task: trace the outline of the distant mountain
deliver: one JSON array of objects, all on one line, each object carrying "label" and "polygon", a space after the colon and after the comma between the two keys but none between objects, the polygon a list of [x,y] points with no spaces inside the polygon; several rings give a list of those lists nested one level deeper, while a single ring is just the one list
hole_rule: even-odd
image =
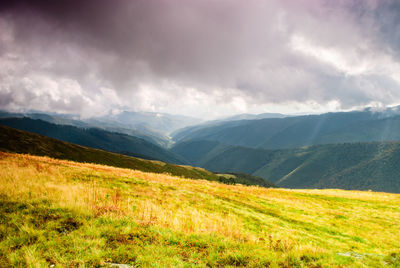
[{"label": "distant mountain", "polygon": [[55,124],[64,125],[68,125],[85,128],[98,128],[109,131],[114,132],[122,133],[140,138],[155,144],[167,148],[172,142],[168,136],[158,132],[147,129],[142,128],[141,130],[137,129],[133,126],[111,120],[84,119],[80,119],[79,116],[76,116],[64,114],[48,114],[32,112],[28,113],[11,113],[4,111],[0,111],[0,118],[7,118],[14,117],[21,118],[26,117],[34,119],[38,119],[49,122]]},{"label": "distant mountain", "polygon": [[160,133],[166,135],[168,135],[174,131],[191,125],[195,125],[200,123],[203,121],[200,119],[178,115],[174,115],[162,113],[142,112],[131,112],[125,111],[115,115],[110,115],[88,119],[86,122],[93,124],[108,124],[111,126],[122,127],[144,131],[151,131]]},{"label": "distant mountain", "polygon": [[79,128],[74,126],[53,124],[45,121],[27,118],[2,118],[0,121],[0,125],[4,125],[22,130],[28,131],[54,138],[81,145],[124,154],[143,158],[159,160],[170,163],[181,164],[186,164],[187,162],[178,156],[161,147],[147,141],[143,139],[115,132],[111,132],[96,128]]},{"label": "distant mountain", "polygon": [[242,172],[261,177],[276,184],[280,187],[295,188],[336,188],[356,190],[370,190],[400,193],[400,142],[349,143],[318,145],[294,149],[271,150],[248,148],[223,144],[213,141],[205,141],[200,140],[178,143],[171,150],[192,162],[193,165],[203,167],[211,171],[224,173],[231,172]]},{"label": "distant mountain", "polygon": [[400,116],[394,109],[375,112],[369,110],[354,112],[329,113],[325,114],[279,118],[272,118],[256,120],[242,120],[219,123],[212,125],[189,127],[181,130],[174,133],[173,139],[178,142],[193,140],[206,140],[253,148],[277,149],[288,148],[294,148],[311,145],[350,142],[392,141],[396,140],[400,140]]},{"label": "distant mountain", "polygon": [[283,114],[277,113],[264,113],[260,114],[239,114],[232,116],[227,117],[220,120],[221,121],[226,121],[245,120],[253,120],[257,119],[274,118],[281,118],[286,117],[288,116]]},{"label": "distant mountain", "polygon": [[184,139],[188,136],[204,129],[223,127],[224,125],[234,126],[238,124],[246,122],[248,120],[252,120],[270,118],[282,118],[287,116],[282,114],[276,113],[264,113],[262,114],[240,114],[220,119],[202,122],[198,124],[178,129],[172,132],[171,135],[174,141],[179,141]]},{"label": "distant mountain", "polygon": [[213,181],[218,181],[227,184],[232,184],[257,185],[267,187],[274,187],[275,185],[261,178],[246,174],[215,174],[202,168],[195,168],[197,167],[170,164],[158,161],[142,159],[86,147],[62,141],[32,133],[0,125],[0,151],[19,153],[25,153],[34,155],[47,156],[59,159],[65,159],[79,162],[103,164],[111,166],[127,168],[139,170],[146,172],[163,173],[194,179],[201,179]]}]

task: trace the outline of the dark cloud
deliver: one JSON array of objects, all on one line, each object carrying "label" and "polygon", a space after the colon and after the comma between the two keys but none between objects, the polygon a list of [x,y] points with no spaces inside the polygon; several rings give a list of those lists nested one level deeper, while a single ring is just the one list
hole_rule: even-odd
[{"label": "dark cloud", "polygon": [[82,1],[60,0],[54,1],[17,0],[1,2],[0,8],[0,44],[1,109],[44,109],[63,112],[75,112],[90,116],[116,108],[164,111],[208,116],[245,111],[263,111],[271,105],[282,105],[283,112],[292,103],[317,102],[322,108],[329,102],[337,102],[337,108],[349,108],[377,102],[385,105],[400,101],[398,93],[400,64],[398,58],[400,32],[399,23],[400,11],[398,1],[329,1],[325,0],[277,1],[191,0],[187,1],[167,0],[86,0]]}]

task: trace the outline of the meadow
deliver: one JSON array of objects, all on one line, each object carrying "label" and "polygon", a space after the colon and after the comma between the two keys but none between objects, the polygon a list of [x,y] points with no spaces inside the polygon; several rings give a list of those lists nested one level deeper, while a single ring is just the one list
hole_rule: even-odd
[{"label": "meadow", "polygon": [[44,157],[10,153],[0,153],[0,267],[107,267],[112,263],[127,264],[133,267],[342,267],[400,267],[400,195],[363,191],[325,190],[296,190],[225,184],[204,180],[196,180],[158,173],[153,173],[94,164],[81,163]]}]

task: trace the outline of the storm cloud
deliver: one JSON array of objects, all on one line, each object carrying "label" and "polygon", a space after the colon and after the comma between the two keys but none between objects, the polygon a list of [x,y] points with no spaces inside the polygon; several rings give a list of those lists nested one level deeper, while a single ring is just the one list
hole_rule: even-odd
[{"label": "storm cloud", "polygon": [[386,106],[400,103],[400,3],[394,0],[350,0],[336,1],[320,0],[280,1],[194,0],[183,1],[173,0],[85,0],[81,1],[61,0],[55,1],[16,0],[2,2],[0,9],[0,108],[8,110],[37,110],[79,114],[86,117],[123,110],[152,111],[184,114],[207,118],[242,112],[306,112],[351,109],[367,106]]}]

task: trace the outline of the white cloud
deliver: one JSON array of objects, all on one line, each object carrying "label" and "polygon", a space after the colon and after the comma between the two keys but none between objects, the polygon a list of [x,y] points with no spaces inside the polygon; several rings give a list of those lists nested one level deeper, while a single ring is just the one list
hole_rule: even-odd
[{"label": "white cloud", "polygon": [[400,11],[386,6],[394,2],[389,0],[349,1],[286,1],[270,0],[262,1],[210,0],[164,1],[155,6],[148,1],[102,2],[88,0],[84,7],[79,1],[59,1],[57,5],[48,6],[26,1],[19,8],[3,11],[0,21],[0,109],[32,109],[76,113],[86,116],[118,112],[124,109],[176,113],[209,118],[245,112],[317,112],[361,107],[373,103],[388,105],[399,102],[400,64],[395,45],[400,32],[397,21]]},{"label": "white cloud", "polygon": [[296,34],[291,37],[290,44],[291,48],[296,51],[300,52],[306,55],[314,58],[322,62],[329,64],[346,75],[360,75],[366,72],[371,69],[370,63],[364,58],[355,56],[357,55],[351,55],[351,53],[342,53],[339,49],[332,47],[325,47],[314,44],[309,40],[298,34]]}]

